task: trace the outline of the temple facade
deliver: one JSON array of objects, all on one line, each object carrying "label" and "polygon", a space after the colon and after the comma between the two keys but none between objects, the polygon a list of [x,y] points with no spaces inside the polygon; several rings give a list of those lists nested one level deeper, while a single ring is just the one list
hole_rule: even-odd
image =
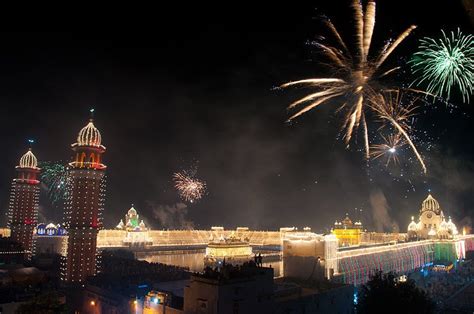
[{"label": "temple facade", "polygon": [[413,216],[411,222],[408,226],[408,236],[410,240],[427,239],[432,239],[436,238],[441,239],[450,239],[455,237],[458,233],[457,227],[450,218],[446,222],[445,216],[437,200],[430,194],[422,203],[417,223]]},{"label": "temple facade", "polygon": [[146,231],[148,230],[144,222],[144,221],[139,219],[139,216],[132,203],[132,207],[128,210],[126,215],[125,215],[124,219],[121,219],[119,223],[116,227],[115,229],[119,230],[134,231]]},{"label": "temple facade", "polygon": [[332,232],[338,240],[340,246],[350,246],[359,245],[361,242],[361,237],[363,229],[362,224],[360,221],[353,222],[349,217],[347,213],[346,216],[342,221],[336,221],[332,230]]}]

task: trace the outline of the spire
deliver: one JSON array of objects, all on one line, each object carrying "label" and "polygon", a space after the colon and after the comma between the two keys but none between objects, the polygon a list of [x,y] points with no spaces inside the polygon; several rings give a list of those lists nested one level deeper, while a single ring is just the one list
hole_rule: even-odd
[{"label": "spire", "polygon": [[89,121],[92,122],[94,121],[94,114],[95,110],[96,109],[92,108],[88,111],[90,112],[90,117]]},{"label": "spire", "polygon": [[35,143],[34,139],[28,139],[29,149],[30,150],[31,150],[34,143]]}]

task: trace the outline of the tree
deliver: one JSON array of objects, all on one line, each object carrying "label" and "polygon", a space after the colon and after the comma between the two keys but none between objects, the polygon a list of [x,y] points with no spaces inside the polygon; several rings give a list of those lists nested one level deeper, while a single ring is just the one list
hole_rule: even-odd
[{"label": "tree", "polygon": [[394,273],[383,274],[382,272],[376,272],[367,283],[360,288],[358,295],[357,313],[420,313],[434,313],[434,304],[425,292],[417,288],[413,280],[408,280],[405,282],[398,282],[395,280],[396,276]]}]

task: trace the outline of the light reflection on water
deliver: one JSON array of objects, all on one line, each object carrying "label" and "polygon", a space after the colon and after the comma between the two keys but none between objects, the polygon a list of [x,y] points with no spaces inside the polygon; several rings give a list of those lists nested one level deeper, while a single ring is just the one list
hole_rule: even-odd
[{"label": "light reflection on water", "polygon": [[[188,268],[194,272],[199,272],[203,270],[204,266],[204,260],[205,252],[194,252],[188,252],[172,253],[166,254],[165,252],[147,253],[137,253],[137,259],[146,261],[151,262],[156,262],[170,265],[174,265]],[[278,260],[280,261],[264,262],[263,265],[268,267],[270,266],[274,268],[274,276],[279,278],[282,267],[282,261]]]}]

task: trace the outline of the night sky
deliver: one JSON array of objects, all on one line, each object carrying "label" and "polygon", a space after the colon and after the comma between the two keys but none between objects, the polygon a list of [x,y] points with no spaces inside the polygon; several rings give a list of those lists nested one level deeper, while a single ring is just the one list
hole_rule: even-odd
[{"label": "night sky", "polygon": [[[230,229],[239,226],[262,229],[275,229],[285,226],[312,227],[316,232],[325,231],[346,213],[361,219],[368,229],[391,230],[396,224],[404,231],[430,189],[447,215],[451,215],[458,226],[471,225],[474,204],[473,121],[473,104],[464,104],[455,96],[450,105],[432,101],[422,104],[414,126],[425,138],[420,138],[420,151],[426,159],[428,174],[424,176],[409,150],[401,156],[402,165],[387,168],[376,160],[367,167],[362,151],[361,138],[347,150],[338,136],[342,119],[328,103],[290,124],[284,123],[288,115],[286,106],[305,92],[297,89],[279,90],[274,87],[290,80],[331,75],[319,62],[313,48],[305,43],[326,32],[317,16],[326,13],[350,43],[353,29],[349,1],[294,1],[255,6],[236,3],[214,7],[204,5],[163,7],[154,16],[150,14],[134,23],[125,19],[92,31],[51,33],[3,33],[0,54],[0,136],[3,144],[0,156],[0,202],[3,213],[7,212],[10,184],[20,157],[26,150],[28,137],[36,140],[33,150],[40,161],[68,162],[72,155],[70,144],[74,143],[78,132],[88,121],[90,107],[96,108],[95,121],[107,150],[103,159],[107,166],[107,192],[104,227],[114,227],[133,203],[141,216],[153,228],[174,228],[193,223],[195,228],[207,228],[217,224]],[[473,32],[468,13],[460,0],[431,2],[378,1],[373,47],[380,48],[387,39],[397,35],[413,23],[419,26],[392,55],[385,66],[401,64],[403,70],[391,80],[401,85],[410,82],[410,72],[406,62],[423,36],[439,36],[441,28],[450,31],[459,27],[466,33]],[[197,203],[183,205],[172,183],[172,173],[198,165],[197,177],[207,181],[208,193]],[[63,209],[52,205],[44,192],[40,200],[40,220],[61,222]],[[164,211],[171,216],[160,222]]]}]

